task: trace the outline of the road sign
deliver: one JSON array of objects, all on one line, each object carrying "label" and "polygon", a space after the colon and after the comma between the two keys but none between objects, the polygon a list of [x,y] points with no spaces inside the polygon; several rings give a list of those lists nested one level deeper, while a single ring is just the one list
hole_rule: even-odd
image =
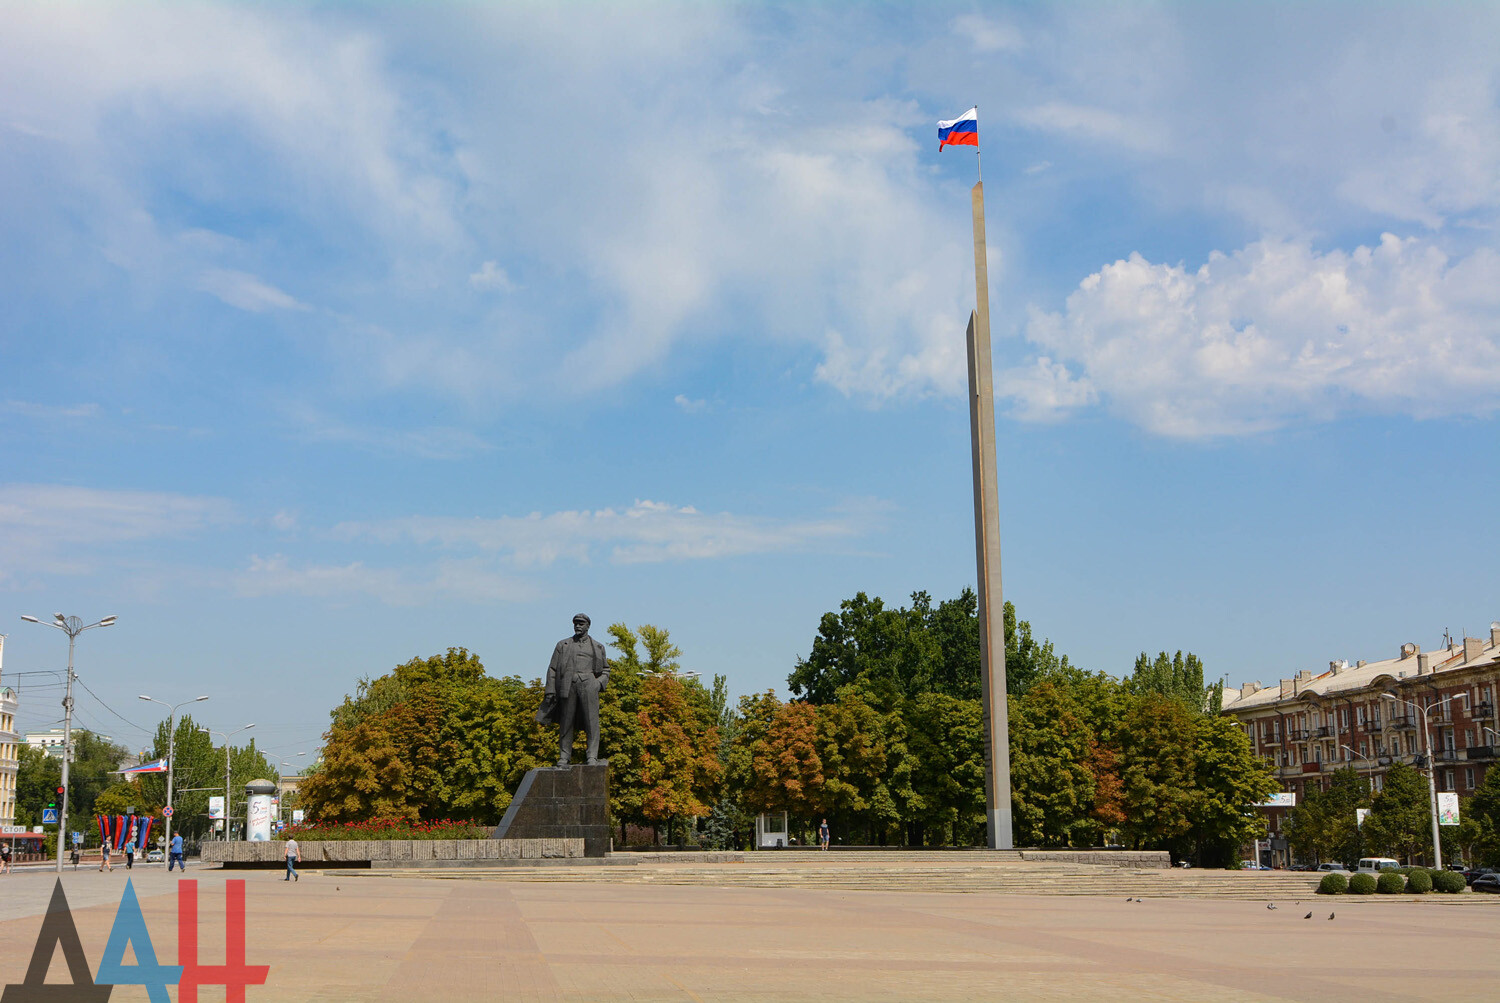
[{"label": "road sign", "polygon": [[42,814],[42,824],[58,824],[58,811],[54,808],[44,808]]},{"label": "road sign", "polygon": [[162,809],[162,813],[165,818],[172,818],[174,814],[174,808],[170,806],[167,806]]},{"label": "road sign", "polygon": [[71,832],[71,843],[76,846],[81,846],[83,842],[83,833],[78,831]]}]

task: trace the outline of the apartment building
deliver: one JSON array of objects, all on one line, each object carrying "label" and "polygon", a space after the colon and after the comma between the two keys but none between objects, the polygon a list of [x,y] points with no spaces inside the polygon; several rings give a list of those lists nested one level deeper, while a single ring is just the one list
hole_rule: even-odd
[{"label": "apartment building", "polygon": [[[1367,777],[1377,792],[1390,765],[1398,761],[1433,770],[1437,790],[1469,795],[1483,782],[1485,773],[1500,757],[1500,723],[1496,716],[1500,676],[1500,622],[1491,623],[1488,639],[1466,637],[1425,653],[1416,643],[1403,644],[1395,657],[1376,661],[1335,661],[1322,673],[1303,670],[1271,687],[1252,682],[1225,694],[1224,713],[1235,718],[1245,730],[1254,750],[1270,762],[1282,787],[1300,802],[1307,792],[1325,788],[1333,771],[1349,764]],[[1289,807],[1266,807],[1271,834],[1276,844]],[[1432,762],[1425,759],[1425,742],[1431,740]]]},{"label": "apartment building", "polygon": [[15,722],[18,711],[18,699],[15,691],[3,685],[3,661],[4,635],[0,635],[0,825],[7,826],[15,824],[16,806],[16,791],[20,740],[15,730]]}]

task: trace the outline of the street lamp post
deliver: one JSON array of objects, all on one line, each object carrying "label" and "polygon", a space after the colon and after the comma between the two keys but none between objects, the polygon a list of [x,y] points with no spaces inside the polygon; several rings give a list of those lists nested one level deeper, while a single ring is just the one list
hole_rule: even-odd
[{"label": "street lamp post", "polygon": [[229,739],[240,732],[254,728],[256,724],[252,723],[228,733],[216,732],[206,728],[199,728],[202,732],[223,738],[225,746],[226,759],[225,776],[225,800],[223,821],[224,825],[224,840],[229,841],[232,816],[230,749]]},{"label": "street lamp post", "polygon": [[[1437,806],[1435,778],[1435,764],[1433,756],[1428,718],[1428,708],[1390,693],[1383,693],[1382,697],[1415,709],[1421,714],[1429,793],[1429,807],[1435,868],[1442,868],[1441,842]],[[1468,694],[1460,692],[1437,701],[1431,706],[1442,706],[1457,698],[1465,699],[1467,707]]]},{"label": "street lamp post", "polygon": [[[166,807],[172,809],[175,762],[175,714],[177,709],[190,703],[206,701],[210,698],[207,694],[173,705],[146,695],[140,695],[138,699],[169,707],[169,744]],[[164,839],[168,854],[171,854],[171,840],[172,816],[164,812]]]},{"label": "street lamp post", "polygon": [[69,781],[69,769],[72,752],[71,739],[71,717],[73,708],[74,656],[74,647],[77,636],[85,630],[115,624],[117,617],[112,615],[85,626],[79,617],[67,617],[60,613],[55,613],[53,622],[48,623],[29,615],[23,615],[22,620],[54,627],[63,631],[69,635],[69,650],[65,697],[63,703],[65,711],[63,753],[61,771],[62,794],[59,811],[56,870],[59,875],[62,871],[64,846],[67,832],[67,817],[70,792]]}]

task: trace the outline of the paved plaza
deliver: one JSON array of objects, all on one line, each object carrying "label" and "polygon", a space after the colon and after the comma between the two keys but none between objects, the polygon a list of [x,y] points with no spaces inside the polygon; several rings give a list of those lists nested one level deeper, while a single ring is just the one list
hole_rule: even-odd
[{"label": "paved plaza", "polygon": [[[267,985],[249,989],[247,1000],[961,1000],[995,998],[1050,1000],[1490,1000],[1500,982],[1500,903],[1473,895],[1442,899],[1280,899],[1274,911],[1252,899],[1157,898],[1135,903],[1113,896],[858,890],[786,882],[782,887],[646,882],[610,866],[591,879],[538,880],[538,875],[308,873],[290,885],[272,871],[189,870],[199,883],[201,963],[222,963],[226,879],[247,881],[247,962],[271,965]],[[55,880],[51,871],[27,870],[0,877],[0,981],[21,981]],[[126,877],[117,872],[67,871],[64,883],[91,969],[97,969]],[[159,961],[176,961],[177,876],[156,866],[131,872]],[[782,861],[787,874],[818,869],[816,859]],[[145,1000],[144,989],[121,985],[112,1001]],[[63,981],[65,968],[59,953],[50,978]],[[201,1000],[224,999],[223,989],[205,988]]]}]

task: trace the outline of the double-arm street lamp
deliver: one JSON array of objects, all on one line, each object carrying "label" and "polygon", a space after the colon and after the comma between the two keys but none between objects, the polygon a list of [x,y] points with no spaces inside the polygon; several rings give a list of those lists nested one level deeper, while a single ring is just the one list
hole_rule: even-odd
[{"label": "double-arm street lamp", "polygon": [[[1382,697],[1415,709],[1421,714],[1429,793],[1429,807],[1431,823],[1434,860],[1434,868],[1443,868],[1435,779],[1436,770],[1433,754],[1428,719],[1428,708],[1413,701],[1398,697],[1390,693],[1383,693]],[[1461,692],[1444,698],[1433,703],[1432,707],[1444,706],[1457,697],[1465,700],[1467,709],[1469,698],[1467,693]]]},{"label": "double-arm street lamp", "polygon": [[[210,698],[207,694],[173,705],[146,695],[139,695],[140,700],[156,703],[169,708],[169,742],[166,805],[168,809],[172,809],[175,761],[175,714],[177,709],[190,703],[206,701]],[[172,816],[164,810],[164,839],[168,855],[171,851]]]},{"label": "double-arm street lamp", "polygon": [[67,836],[67,816],[70,791],[69,784],[69,769],[72,752],[71,739],[71,716],[73,707],[74,647],[77,636],[87,629],[113,625],[118,617],[111,615],[86,626],[79,617],[55,613],[53,622],[46,622],[29,615],[22,615],[22,620],[58,628],[69,635],[69,650],[65,697],[63,703],[65,711],[63,752],[60,784],[62,791],[59,808],[56,871],[62,873],[63,851]]},{"label": "double-arm street lamp", "polygon": [[204,728],[198,729],[212,737],[217,736],[224,740],[226,757],[225,776],[225,800],[223,816],[224,832],[224,840],[229,841],[232,815],[230,748],[229,738],[241,732],[254,728],[256,724],[252,723],[228,733],[214,731]]}]

